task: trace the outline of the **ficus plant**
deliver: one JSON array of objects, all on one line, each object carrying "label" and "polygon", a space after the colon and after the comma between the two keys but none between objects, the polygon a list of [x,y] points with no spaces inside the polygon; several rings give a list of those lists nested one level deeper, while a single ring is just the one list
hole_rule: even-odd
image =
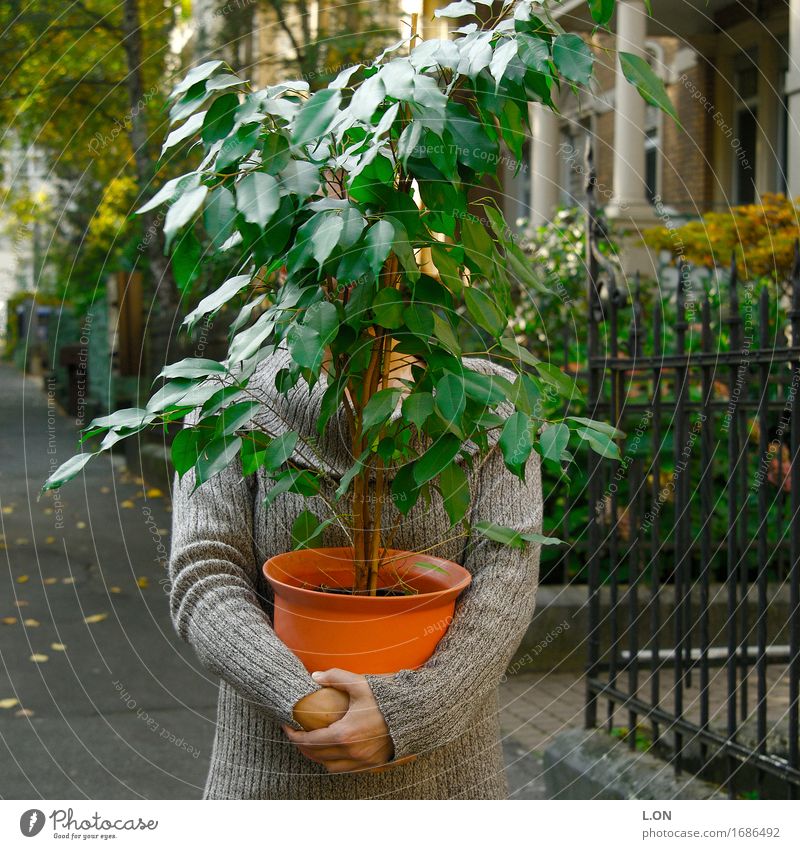
[{"label": "ficus plant", "polygon": [[[463,465],[476,460],[462,449],[469,440],[483,457],[497,442],[509,472],[522,478],[531,451],[560,466],[571,461],[570,441],[583,440],[601,455],[617,457],[619,432],[604,422],[569,416],[545,421],[542,410],[556,393],[567,403],[578,392],[570,376],[521,347],[508,327],[514,315],[512,285],[538,286],[530,261],[484,188],[513,163],[520,167],[531,100],[555,109],[552,94],[562,86],[585,87],[592,77],[593,55],[580,35],[563,33],[543,4],[506,2],[498,15],[491,11],[499,4],[456,2],[436,14],[462,23],[451,40],[420,41],[414,32],[370,62],[352,66],[310,97],[305,82],[291,81],[256,90],[216,60],[192,69],[170,94],[172,129],[161,155],[183,144],[199,164],[166,184],[139,212],[168,204],[163,225],[177,280],[186,289],[206,258],[226,254],[239,272],[201,300],[183,322],[190,329],[225,305],[238,307],[225,360],[185,359],[163,369],[160,386],[143,408],[125,409],[91,422],[83,439],[103,435],[98,449],[74,456],[50,477],[44,488],[56,488],[80,472],[91,457],[143,429],[186,420],[170,449],[179,476],[194,468],[199,487],[239,457],[245,476],[261,470],[273,481],[268,500],[286,491],[317,499],[326,472],[295,464],[297,450],[313,455],[315,443],[294,430],[270,434],[250,423],[266,400],[247,387],[259,363],[283,348],[291,363],[277,374],[275,393],[283,394],[325,383],[317,430],[321,435],[335,412],[344,408],[353,463],[337,483],[336,500],[322,521],[306,509],[293,525],[296,546],[314,546],[327,523],[346,521],[354,553],[356,593],[375,593],[381,558],[392,536],[382,507],[390,498],[402,515],[437,491],[453,526],[465,521],[471,499]],[[670,108],[660,83],[641,58],[622,56],[624,72],[648,101]],[[470,529],[510,546],[559,541],[485,522]],[[468,355],[492,358],[508,367],[507,376],[479,374],[461,362]],[[459,329],[467,321],[480,330],[480,350],[462,350]],[[588,2],[598,25],[609,22],[614,2]],[[397,359],[408,366],[401,380],[390,374]]]}]

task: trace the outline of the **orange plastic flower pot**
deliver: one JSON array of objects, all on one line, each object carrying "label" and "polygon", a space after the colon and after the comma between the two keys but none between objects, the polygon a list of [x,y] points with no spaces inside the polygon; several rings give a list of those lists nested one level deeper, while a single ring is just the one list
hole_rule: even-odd
[{"label": "orange plastic flower pot", "polygon": [[418,667],[428,660],[451,622],[457,597],[472,581],[469,572],[456,563],[439,558],[388,549],[379,576],[379,588],[403,587],[407,594],[369,596],[323,591],[319,588],[350,588],[353,584],[354,573],[352,548],[318,548],[288,552],[269,559],[263,566],[264,575],[273,588],[275,597],[274,630],[310,672],[338,668],[361,674],[380,674]]}]

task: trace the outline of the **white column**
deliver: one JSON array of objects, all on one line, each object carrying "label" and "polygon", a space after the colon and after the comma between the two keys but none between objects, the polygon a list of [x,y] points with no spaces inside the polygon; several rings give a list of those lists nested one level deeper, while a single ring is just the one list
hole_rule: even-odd
[{"label": "white column", "polygon": [[800,196],[800,0],[789,0],[789,62],[786,80],[786,91],[788,100],[787,133],[788,146],[787,157],[788,162],[787,171],[788,194],[791,199]]},{"label": "white column", "polygon": [[[607,210],[610,217],[632,217],[652,215],[652,208],[646,198],[645,175],[645,102],[634,86],[629,83],[622,72],[618,60],[615,82],[614,148],[613,171],[613,195]],[[617,3],[616,20],[616,49],[645,57],[644,43],[646,38],[646,12],[643,0],[621,0]]]},{"label": "white column", "polygon": [[530,214],[530,227],[535,228],[549,222],[559,198],[559,159],[558,155],[559,135],[558,118],[552,110],[539,103],[531,103],[531,120],[532,132],[530,162],[530,191],[531,195]]}]

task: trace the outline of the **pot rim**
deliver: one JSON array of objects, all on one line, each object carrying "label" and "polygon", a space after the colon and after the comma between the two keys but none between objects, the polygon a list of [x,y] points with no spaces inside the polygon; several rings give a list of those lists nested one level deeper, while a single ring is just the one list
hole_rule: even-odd
[{"label": "pot rim", "polygon": [[[420,557],[446,568],[449,576],[457,580],[451,585],[437,590],[402,596],[349,595],[334,593],[327,593],[319,590],[306,588],[287,583],[269,572],[271,564],[287,555],[297,555],[297,550],[281,553],[268,558],[262,566],[263,575],[276,591],[279,587],[284,594],[315,601],[326,598],[333,600],[336,605],[345,605],[380,604],[386,606],[406,606],[412,600],[427,604],[433,601],[455,598],[472,582],[472,574],[459,564],[449,560],[431,555],[396,549],[386,549],[386,554],[393,557],[400,556]],[[324,555],[338,554],[338,560],[346,552],[352,556],[353,549],[348,547],[317,547],[304,550],[310,553],[315,552]]]}]

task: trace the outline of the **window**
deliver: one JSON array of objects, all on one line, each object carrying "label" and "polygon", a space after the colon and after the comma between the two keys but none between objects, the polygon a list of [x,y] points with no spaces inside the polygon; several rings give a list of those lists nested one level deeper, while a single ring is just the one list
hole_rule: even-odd
[{"label": "window", "polygon": [[788,172],[788,97],[786,93],[786,78],[788,70],[788,38],[784,36],[780,39],[778,81],[778,95],[780,103],[778,110],[776,150],[776,164],[777,172],[775,184],[777,192],[788,194],[787,176]]},{"label": "window", "polygon": [[560,140],[559,157],[561,172],[559,184],[561,197],[561,203],[570,206],[583,204],[586,193],[586,139],[590,132],[590,118],[585,118],[570,122],[562,131]]},{"label": "window", "polygon": [[758,79],[757,56],[755,51],[741,53],[737,56],[734,66],[734,90],[736,94],[733,133],[730,142],[733,148],[733,204],[752,204],[756,198],[756,148],[758,133]]},{"label": "window", "polygon": [[656,195],[660,195],[660,162],[661,128],[660,116],[656,107],[648,107],[645,128],[645,166],[644,177],[646,198],[651,204],[655,202]]}]

